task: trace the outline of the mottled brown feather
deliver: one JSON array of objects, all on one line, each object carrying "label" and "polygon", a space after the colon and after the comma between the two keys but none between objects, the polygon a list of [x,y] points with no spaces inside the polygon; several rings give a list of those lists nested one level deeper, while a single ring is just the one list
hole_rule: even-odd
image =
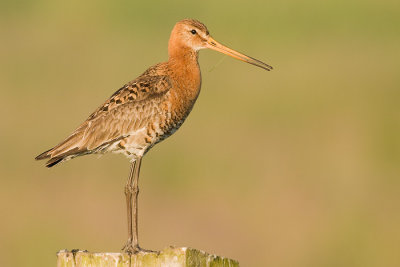
[{"label": "mottled brown feather", "polygon": [[[67,138],[62,142],[53,148],[39,155],[36,159],[73,157],[102,149],[106,146],[129,135],[140,128],[145,126],[154,113],[153,107],[159,106],[164,97],[171,87],[171,82],[166,74],[165,63],[153,66],[136,79],[128,83],[117,91],[103,104]],[[52,160],[48,162],[52,164]]]}]

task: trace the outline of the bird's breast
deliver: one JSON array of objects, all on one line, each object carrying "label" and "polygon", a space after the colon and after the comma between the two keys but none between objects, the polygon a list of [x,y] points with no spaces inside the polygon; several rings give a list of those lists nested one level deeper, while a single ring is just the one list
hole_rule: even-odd
[{"label": "bird's breast", "polygon": [[201,75],[198,65],[193,68],[185,68],[178,70],[168,74],[170,85],[168,92],[156,101],[150,101],[145,103],[146,109],[146,116],[142,116],[142,120],[146,121],[144,127],[139,131],[126,138],[123,145],[125,151],[131,151],[131,155],[142,155],[148,151],[154,145],[172,135],[177,130],[178,130],[190,113],[198,97],[201,86]]},{"label": "bird's breast", "polygon": [[183,123],[188,116],[192,109],[196,101],[200,91],[200,84],[197,84],[195,88],[185,88],[183,87],[179,88],[175,88],[168,93],[166,100],[162,106],[161,115],[159,120],[160,124],[160,128],[162,131],[160,134],[160,141],[173,134]]}]

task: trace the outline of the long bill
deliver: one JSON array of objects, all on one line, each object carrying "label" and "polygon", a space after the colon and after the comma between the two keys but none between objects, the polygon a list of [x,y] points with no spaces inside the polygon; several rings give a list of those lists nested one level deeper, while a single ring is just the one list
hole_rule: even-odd
[{"label": "long bill", "polygon": [[232,57],[248,63],[257,66],[266,70],[269,71],[273,69],[272,66],[269,65],[263,62],[256,59],[240,53],[221,44],[214,40],[213,38],[209,37],[207,41],[207,47],[210,49],[223,53]]}]

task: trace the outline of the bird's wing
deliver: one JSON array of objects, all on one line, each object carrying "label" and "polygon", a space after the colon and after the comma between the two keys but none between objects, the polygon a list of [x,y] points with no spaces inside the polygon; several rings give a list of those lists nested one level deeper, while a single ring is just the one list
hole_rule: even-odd
[{"label": "bird's wing", "polygon": [[162,75],[153,75],[143,75],[125,85],[117,91],[101,106],[67,138],[62,142],[53,148],[39,155],[36,159],[41,159],[50,158],[48,165],[57,160],[55,164],[62,160],[66,157],[90,153],[92,151],[96,151],[118,140],[126,137],[138,130],[144,127],[151,117],[158,110],[154,107],[158,107],[165,95],[172,86],[168,76]]}]

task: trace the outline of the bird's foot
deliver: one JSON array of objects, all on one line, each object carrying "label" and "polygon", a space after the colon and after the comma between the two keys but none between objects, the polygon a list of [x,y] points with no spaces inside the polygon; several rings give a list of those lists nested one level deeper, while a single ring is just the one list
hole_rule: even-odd
[{"label": "bird's foot", "polygon": [[141,252],[148,253],[159,253],[159,251],[155,251],[141,248],[138,244],[134,244],[130,241],[128,240],[127,244],[121,249],[126,253],[131,254],[137,254]]}]

